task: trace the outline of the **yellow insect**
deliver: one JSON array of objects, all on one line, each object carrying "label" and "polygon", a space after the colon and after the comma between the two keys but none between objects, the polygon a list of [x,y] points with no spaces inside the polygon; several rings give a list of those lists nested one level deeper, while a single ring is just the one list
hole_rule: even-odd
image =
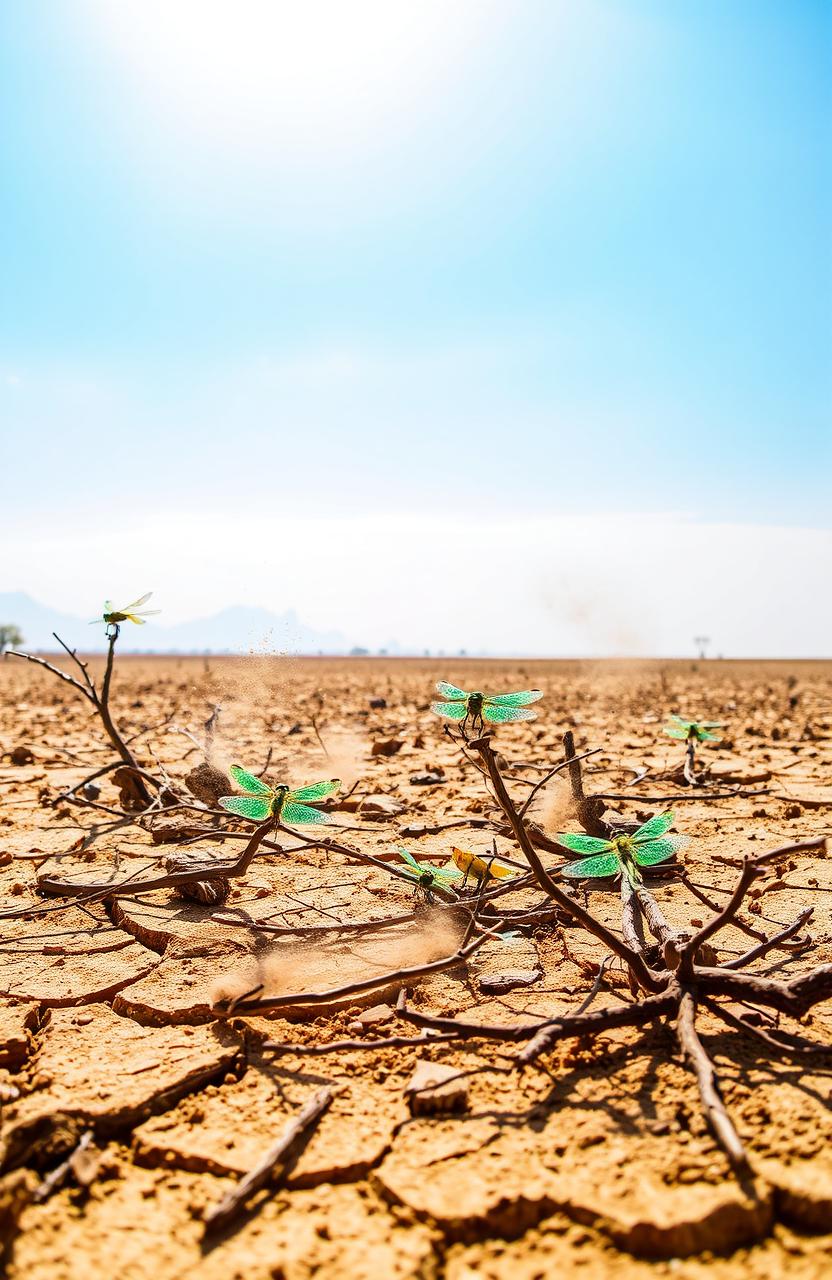
[{"label": "yellow insect", "polygon": [[454,862],[459,870],[463,872],[466,880],[470,874],[480,881],[491,878],[498,879],[510,878],[519,874],[518,870],[500,863],[496,858],[485,859],[474,853],[453,846],[452,853]]},{"label": "yellow insect", "polygon": [[137,600],[121,608],[114,607],[111,601],[105,601],[103,613],[99,618],[92,620],[91,625],[103,621],[107,627],[116,627],[124,621],[129,620],[137,625],[144,625],[146,617],[158,614],[161,610],[155,609],[143,610],[138,612],[139,608],[149,600],[153,593],[147,592]]}]

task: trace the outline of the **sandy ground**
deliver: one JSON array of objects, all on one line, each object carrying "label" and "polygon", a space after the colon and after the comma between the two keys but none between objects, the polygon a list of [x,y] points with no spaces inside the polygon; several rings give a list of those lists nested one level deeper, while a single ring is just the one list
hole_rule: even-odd
[{"label": "sandy ground", "polygon": [[[736,1178],[702,1117],[696,1088],[667,1025],[606,1033],[594,1043],[567,1041],[522,1074],[510,1068],[511,1045],[419,1046],[313,1057],[264,1049],[265,1040],[305,1045],[415,1033],[394,1019],[395,984],[323,1007],[304,1004],[304,995],[453,953],[459,934],[404,883],[320,848],[260,854],[222,907],[185,902],[170,889],[4,920],[0,929],[0,1230],[14,1280],[80,1280],[93,1273],[125,1277],[448,1277],[714,1277],[819,1277],[832,1271],[832,1059],[783,1061],[752,1038],[704,1018],[701,1029],[719,1069],[726,1102],[752,1158],[752,1175]],[[203,726],[214,704],[222,705],[213,746],[215,763],[238,762],[294,786],[339,773],[350,793],[333,811],[339,840],[352,848],[386,856],[401,844],[440,864],[454,846],[519,856],[479,775],[447,738],[429,708],[435,678],[495,691],[535,686],[545,691],[537,722],[502,728],[496,738],[520,801],[543,766],[561,759],[563,730],[572,728],[579,748],[600,747],[585,769],[588,790],[628,796],[609,805],[637,821],[661,810],[683,748],[660,733],[671,711],[727,722],[722,743],[702,752],[717,785],[762,793],[705,802],[690,793],[676,807],[676,830],[694,837],[682,859],[692,880],[719,902],[734,883],[741,855],[831,830],[832,663],[616,663],[124,658],[117,664],[114,711],[146,767],[179,783],[202,760]],[[57,800],[61,792],[113,758],[86,703],[44,670],[6,659],[0,675],[0,909],[38,907],[35,878],[46,871],[88,879],[155,871],[174,846],[153,839],[204,824],[195,811],[129,823]],[[548,926],[531,935],[489,943],[467,965],[411,983],[411,1005],[422,1011],[504,1024],[575,1010],[588,991],[604,947],[578,929]],[[810,905],[813,950],[803,955],[769,954],[754,968],[783,977],[832,960],[832,859],[807,854],[765,878],[742,914],[748,925],[773,933]],[[261,1197],[237,1228],[206,1242],[201,1217],[271,1146],[289,1117],[325,1082],[337,1096],[282,1187]],[[467,1108],[456,1114],[411,1115],[403,1092],[420,1058],[466,1072]],[[211,1002],[260,981],[268,993],[296,996],[278,1016],[215,1018]],[[382,936],[267,934],[258,925],[299,928],[412,913],[418,918]],[[576,828],[568,787],[558,778],[539,793],[529,814],[547,833]],[[709,909],[680,883],[663,879],[654,891],[672,924],[695,925]],[[95,1139],[65,1182],[38,1204],[30,1194],[91,1129]],[[621,923],[617,890],[593,889],[589,905],[611,926]],[[620,968],[612,965],[598,994],[598,1008],[629,996]],[[827,1002],[803,1021],[803,1034],[830,1040],[832,1009]],[[718,937],[720,958],[748,950],[749,937],[731,927]],[[243,844],[201,841],[199,852],[230,858]],[[113,807],[119,792],[105,775],[97,803]]]}]

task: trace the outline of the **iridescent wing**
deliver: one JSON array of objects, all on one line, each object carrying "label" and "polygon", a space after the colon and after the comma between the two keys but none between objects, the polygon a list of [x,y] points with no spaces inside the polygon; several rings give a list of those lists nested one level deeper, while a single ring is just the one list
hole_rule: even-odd
[{"label": "iridescent wing", "polygon": [[536,719],[536,712],[524,708],[504,706],[499,705],[495,706],[485,701],[482,714],[485,721],[495,724],[531,720]]},{"label": "iridescent wing", "polygon": [[670,811],[666,811],[646,821],[632,836],[633,843],[643,843],[657,838],[665,834],[672,825],[674,820],[674,814]]},{"label": "iridescent wing", "polygon": [[572,878],[604,878],[616,875],[622,869],[618,857],[613,853],[609,853],[586,858],[566,865],[560,869],[562,875]]},{"label": "iridescent wing", "polygon": [[678,723],[681,726],[687,730],[696,722],[689,721],[682,718],[674,714],[670,718]]},{"label": "iridescent wing", "polygon": [[128,613],[124,613],[125,620],[129,620],[137,625],[144,625],[145,621],[144,617],[134,614]]},{"label": "iridescent wing", "polygon": [[230,812],[255,821],[264,821],[271,815],[271,803],[269,799],[252,796],[228,796],[218,798],[221,807]]},{"label": "iridescent wing", "polygon": [[125,617],[133,622],[137,624],[144,624],[145,618],[160,614],[162,610],[156,609],[151,610],[145,610],[140,614],[125,611]]},{"label": "iridescent wing", "polygon": [[652,866],[668,859],[689,843],[690,837],[682,835],[675,835],[653,840],[645,844],[636,845],[634,850],[635,860],[639,866]]},{"label": "iridescent wing", "polygon": [[703,721],[698,723],[701,725],[699,726],[705,729],[719,728],[724,727],[724,722],[717,722]]},{"label": "iridescent wing", "polygon": [[705,730],[700,727],[698,735],[700,741],[721,741],[720,737]]},{"label": "iridescent wing", "polygon": [[597,854],[609,852],[612,848],[611,842],[584,834],[560,833],[554,837],[557,844],[571,851],[586,854]]},{"label": "iridescent wing", "polygon": [[489,696],[484,699],[486,705],[509,707],[522,707],[537,701],[544,695],[542,690],[535,689],[518,692]]},{"label": "iridescent wing", "polygon": [[287,824],[298,825],[317,823],[324,824],[329,823],[331,819],[329,814],[303,804],[286,801],[283,805],[280,814],[280,821]]},{"label": "iridescent wing", "polygon": [[403,847],[397,847],[397,851],[404,860],[416,871],[420,873],[424,870],[417,860],[412,856],[408,850]]},{"label": "iridescent wing", "polygon": [[323,781],[289,792],[286,798],[289,802],[300,801],[308,801],[321,800],[337,791],[341,784],[339,779],[332,779]]},{"label": "iridescent wing", "polygon": [[467,713],[467,702],[456,702],[435,702],[431,703],[431,710],[438,715],[451,720],[459,722],[463,720]]},{"label": "iridescent wing", "polygon": [[252,774],[248,772],[238,765],[232,764],[228,771],[230,779],[236,783],[241,790],[251,795],[264,796],[274,796],[274,789]]},{"label": "iridescent wing", "polygon": [[468,697],[468,693],[457,687],[445,681],[438,681],[436,685],[437,691],[442,695],[443,699],[451,701],[466,701]]},{"label": "iridescent wing", "polygon": [[442,882],[450,883],[461,878],[462,874],[458,868],[454,864],[449,864],[442,868],[436,869],[431,868],[432,873],[436,879]]},{"label": "iridescent wing", "polygon": [[679,740],[687,740],[688,736],[688,732],[684,730],[671,727],[665,727],[663,731],[666,735]]},{"label": "iridescent wing", "polygon": [[112,613],[116,611],[113,605],[111,600],[105,600],[104,605],[104,615]]}]

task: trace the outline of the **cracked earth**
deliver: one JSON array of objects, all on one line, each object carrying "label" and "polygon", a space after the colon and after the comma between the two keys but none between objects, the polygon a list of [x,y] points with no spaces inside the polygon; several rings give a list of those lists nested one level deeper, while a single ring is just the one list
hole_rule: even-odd
[{"label": "cracked earth", "polygon": [[[607,1032],[595,1042],[566,1041],[522,1073],[510,1069],[511,1046],[479,1042],[305,1055],[302,1047],[414,1033],[395,1018],[397,983],[320,1005],[303,996],[450,955],[461,935],[424,904],[416,919],[380,935],[310,934],[311,927],[412,913],[416,901],[408,884],[322,848],[261,852],[221,906],[186,901],[168,889],[75,905],[49,900],[55,911],[0,920],[0,1235],[11,1280],[86,1280],[91,1271],[131,1279],[395,1277],[520,1280],[574,1272],[589,1279],[821,1277],[832,1270],[832,1059],[788,1061],[706,1015],[699,1026],[719,1070],[726,1103],[751,1157],[751,1175],[737,1179],[703,1119],[695,1084],[666,1025]],[[219,703],[214,763],[244,763],[294,785],[339,773],[346,783],[329,832],[354,849],[386,857],[403,843],[421,860],[449,858],[452,846],[519,857],[482,779],[446,737],[428,705],[438,676],[468,687],[544,689],[537,722],[503,728],[495,740],[513,775],[562,758],[561,735],[571,727],[579,749],[602,748],[584,767],[587,790],[628,796],[609,805],[638,822],[665,807],[640,798],[674,792],[681,747],[660,733],[671,711],[726,721],[723,742],[701,753],[715,785],[759,792],[709,801],[689,792],[675,808],[676,829],[694,837],[681,858],[692,881],[717,898],[733,885],[741,856],[832,831],[832,663],[606,663],[341,660],[117,659],[113,709],[144,763],[179,783],[201,759],[201,725]],[[35,879],[46,872],[92,880],[158,870],[199,814],[127,821],[60,801],[59,794],[111,759],[88,707],[46,672],[6,659],[0,672],[0,909],[41,908]],[[529,1022],[577,1008],[589,990],[604,947],[582,931],[549,924],[526,936],[488,942],[467,964],[411,982],[408,1003],[420,1012],[498,1023]],[[753,968],[785,979],[832,959],[832,857],[796,854],[754,888],[742,918],[772,934],[810,905],[811,956],[771,952]],[[201,1215],[263,1157],[290,1118],[325,1083],[336,1095],[282,1186],[262,1194],[236,1226],[206,1241]],[[406,1086],[423,1058],[464,1079],[445,1110],[410,1107]],[[568,786],[558,777],[538,794],[528,816],[547,834],[576,827]],[[217,1001],[263,982],[268,994],[296,997],[275,1015],[217,1017]],[[695,925],[708,911],[681,883],[663,878],[654,891],[671,925]],[[88,1133],[87,1156],[46,1196],[34,1193]],[[595,888],[588,901],[604,923],[620,928],[618,891]],[[805,1018],[800,1029],[818,1041],[832,1040],[832,1009],[827,1001]],[[596,1007],[629,997],[624,975],[614,964],[605,974]],[[717,938],[721,958],[747,950],[749,938],[732,926]],[[228,859],[240,843],[188,845]],[[118,804],[116,784],[104,776],[98,803]],[[273,1041],[300,1047],[277,1056]]]}]

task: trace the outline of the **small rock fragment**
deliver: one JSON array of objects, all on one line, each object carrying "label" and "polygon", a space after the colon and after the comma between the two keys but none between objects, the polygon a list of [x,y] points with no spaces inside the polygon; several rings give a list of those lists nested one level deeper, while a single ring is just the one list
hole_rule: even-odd
[{"label": "small rock fragment", "polygon": [[398,801],[389,796],[382,794],[367,796],[359,805],[359,810],[364,816],[380,818],[393,818],[404,812],[404,806]]},{"label": "small rock fragment", "polygon": [[372,744],[371,753],[372,757],[390,757],[396,754],[404,745],[404,741],[397,739],[388,739],[384,740],[377,740]]},{"label": "small rock fragment", "polygon": [[362,1029],[390,1021],[394,1016],[394,1011],[392,1007],[385,1002],[367,1009],[361,1012],[357,1015],[355,1020]]},{"label": "small rock fragment", "polygon": [[24,745],[19,745],[10,752],[10,760],[13,765],[22,766],[33,762],[35,758],[33,753],[29,747]]},{"label": "small rock fragment", "polygon": [[404,1092],[412,1115],[423,1115],[465,1111],[468,1105],[468,1081],[456,1068],[422,1059],[418,1061]]}]

